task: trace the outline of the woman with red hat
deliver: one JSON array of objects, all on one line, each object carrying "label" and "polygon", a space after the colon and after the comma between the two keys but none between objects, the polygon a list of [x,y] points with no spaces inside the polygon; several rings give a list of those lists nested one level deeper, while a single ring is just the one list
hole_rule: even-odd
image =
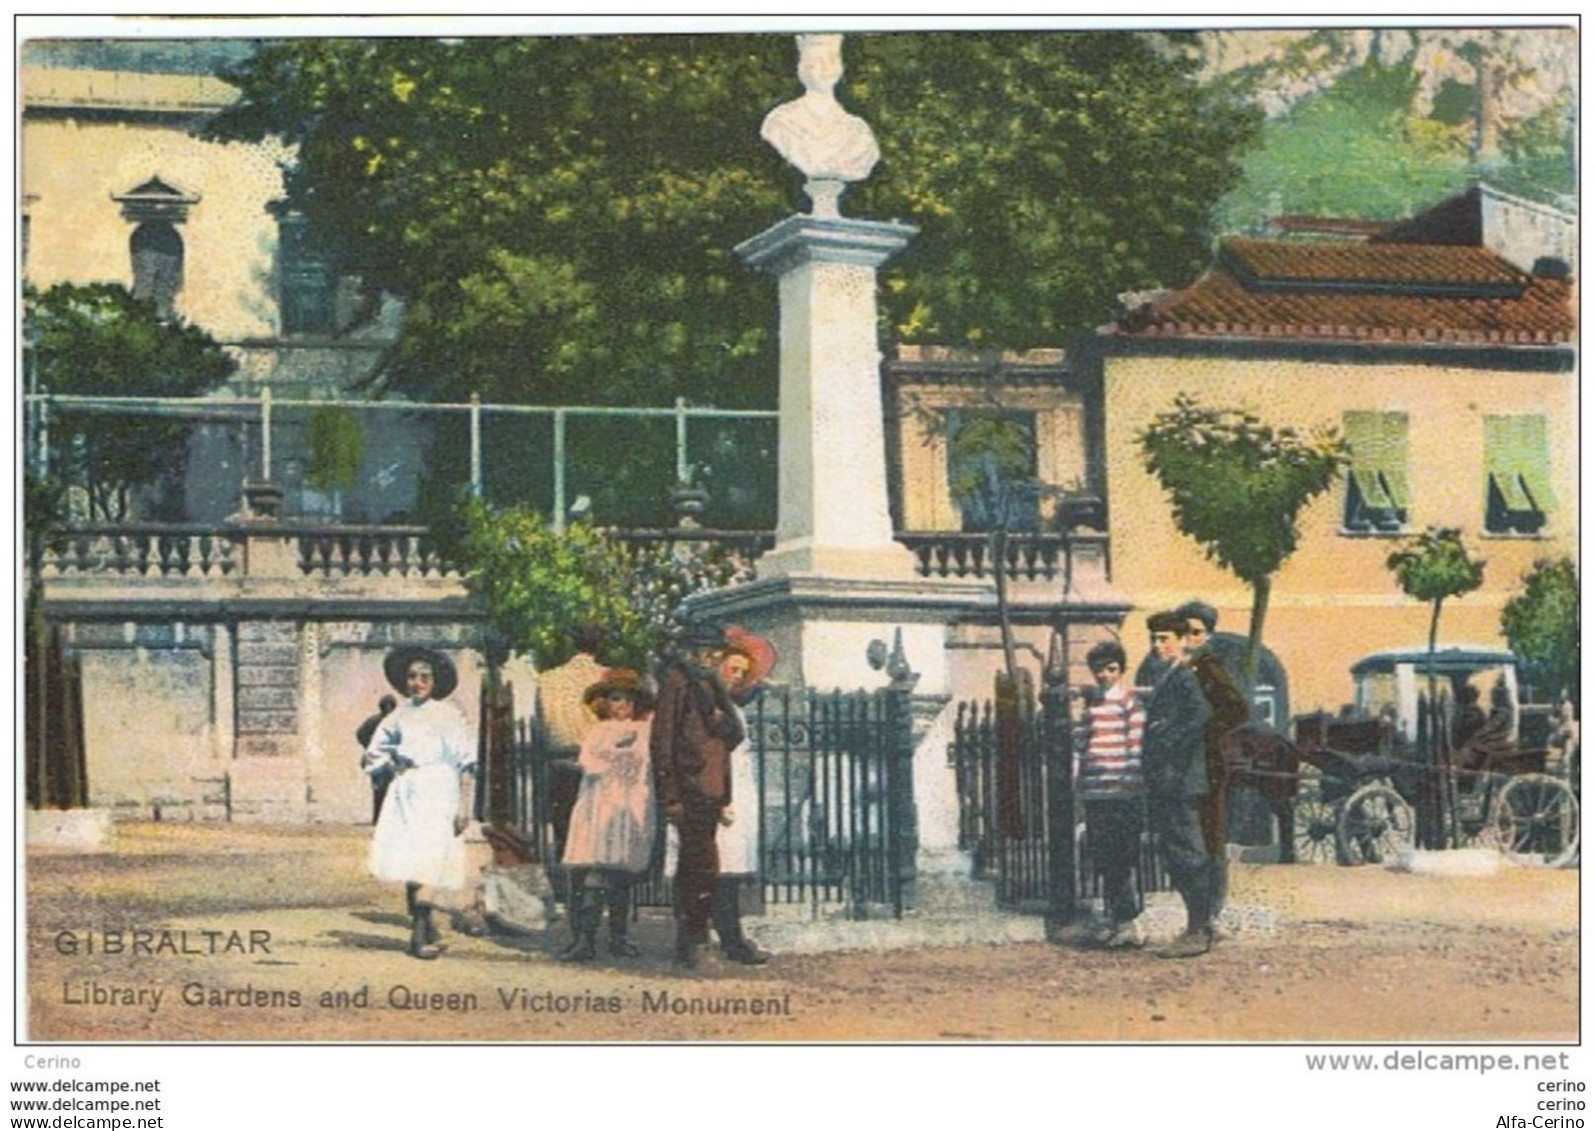
[{"label": "woman with red hat", "polygon": [[454,664],[443,653],[416,645],[394,648],[384,660],[384,672],[390,684],[406,698],[378,724],[362,761],[368,773],[391,771],[394,775],[382,804],[372,842],[369,868],[378,879],[404,883],[412,930],[407,953],[419,959],[435,959],[441,951],[431,900],[431,889],[462,890],[466,887],[466,857],[461,836],[471,815],[478,744],[458,707],[444,701],[458,685]]},{"label": "woman with red hat", "polygon": [[612,668],[582,696],[600,718],[583,735],[578,761],[583,775],[572,813],[562,861],[570,873],[570,915],[574,940],[558,957],[567,961],[589,961],[595,957],[597,927],[607,904],[609,914],[608,953],[630,958],[641,953],[627,938],[633,882],[648,869],[656,832],[656,823],[649,749],[652,700],[637,671]]},{"label": "woman with red hat", "polygon": [[725,648],[716,673],[730,696],[742,725],[743,739],[730,753],[730,772],[733,803],[723,809],[716,837],[720,866],[711,904],[711,918],[723,955],[730,961],[748,965],[764,965],[771,957],[745,935],[741,921],[741,890],[747,881],[756,879],[760,871],[760,801],[751,734],[743,709],[777,663],[774,648],[766,638],[735,624],[724,629]]}]

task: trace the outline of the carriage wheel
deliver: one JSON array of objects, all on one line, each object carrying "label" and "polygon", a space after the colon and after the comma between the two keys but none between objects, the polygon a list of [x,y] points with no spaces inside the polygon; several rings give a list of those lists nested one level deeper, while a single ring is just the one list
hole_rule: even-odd
[{"label": "carriage wheel", "polygon": [[1334,807],[1322,797],[1316,776],[1303,775],[1294,804],[1294,844],[1297,863],[1329,863],[1335,859],[1335,837],[1336,819]]},{"label": "carriage wheel", "polygon": [[1377,864],[1393,860],[1401,849],[1412,847],[1415,837],[1415,820],[1412,808],[1392,787],[1370,783],[1356,790],[1342,807],[1337,829],[1337,849],[1341,862],[1348,864],[1370,863]]},{"label": "carriage wheel", "polygon": [[1571,788],[1563,781],[1545,774],[1527,774],[1513,777],[1502,788],[1496,800],[1490,824],[1496,831],[1501,852],[1515,861],[1549,867],[1561,866],[1572,860],[1579,847],[1579,807]]}]

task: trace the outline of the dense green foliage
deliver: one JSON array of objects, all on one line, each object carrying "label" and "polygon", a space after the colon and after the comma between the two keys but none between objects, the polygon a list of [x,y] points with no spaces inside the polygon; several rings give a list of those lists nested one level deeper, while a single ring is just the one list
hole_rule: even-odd
[{"label": "dense green foliage", "polygon": [[[154,305],[134,298],[123,286],[112,284],[59,284],[41,292],[29,287],[24,292],[24,337],[30,348],[30,378],[41,391],[58,395],[168,397],[193,397],[214,388],[231,375],[236,365],[215,340],[197,327],[157,317]],[[53,479],[83,489],[91,519],[128,519],[133,488],[179,477],[185,463],[187,428],[181,423],[134,415],[78,414],[56,409],[50,425],[50,471]]]},{"label": "dense green foliage", "polygon": [[[790,35],[680,35],[675,36],[282,41],[230,71],[243,97],[211,127],[214,136],[251,139],[276,134],[297,146],[298,162],[287,174],[288,204],[306,215],[316,240],[365,281],[407,301],[405,328],[383,376],[388,387],[418,396],[533,402],[663,403],[677,394],[730,407],[773,401],[774,293],[732,256],[731,247],[805,204],[798,175],[758,135],[770,108],[799,94]],[[846,214],[916,223],[921,234],[883,276],[883,327],[893,339],[1018,348],[1057,343],[1111,315],[1117,292],[1186,281],[1206,265],[1209,206],[1237,181],[1236,155],[1254,135],[1258,115],[1195,81],[1195,60],[1156,37],[1121,32],[849,35],[841,100],[873,125],[883,156],[875,174],[843,197]]]},{"label": "dense green foliage", "polygon": [[469,587],[486,609],[490,625],[509,646],[545,670],[569,660],[580,628],[596,624],[605,630],[605,662],[641,668],[662,650],[680,603],[693,592],[728,584],[738,578],[738,563],[713,548],[627,547],[587,523],[575,523],[555,532],[536,511],[523,507],[494,509],[474,500],[462,509],[464,534],[455,552]]},{"label": "dense green foliage", "polygon": [[305,480],[316,490],[345,489],[354,485],[364,454],[364,431],[357,416],[345,409],[323,408],[312,413],[306,428],[307,463]]},{"label": "dense green foliage", "polygon": [[1570,557],[1537,560],[1531,571],[1523,576],[1524,589],[1506,602],[1501,615],[1501,628],[1512,650],[1522,658],[1530,680],[1543,698],[1565,693],[1578,703],[1580,658],[1579,633],[1580,615],[1577,567]]},{"label": "dense green foliage", "polygon": [[1453,528],[1430,528],[1390,554],[1386,562],[1404,593],[1417,600],[1435,602],[1463,595],[1476,589],[1482,584],[1485,563],[1472,558],[1462,540],[1460,530]]},{"label": "dense green foliage", "polygon": [[1349,455],[1345,443],[1333,428],[1318,428],[1306,434],[1292,427],[1274,428],[1246,409],[1208,408],[1183,392],[1176,397],[1173,408],[1157,415],[1138,437],[1144,464],[1170,495],[1176,527],[1203,547],[1206,556],[1247,584],[1254,592],[1246,667],[1250,673],[1261,638],[1272,576],[1295,550],[1301,538],[1296,519],[1304,506],[1333,485]]},{"label": "dense green foliage", "polygon": [[1209,558],[1250,585],[1274,573],[1295,550],[1301,537],[1295,521],[1303,506],[1332,486],[1346,457],[1345,446],[1334,429],[1320,428],[1306,434],[1292,427],[1273,428],[1247,409],[1207,408],[1187,394],[1179,394],[1172,409],[1159,414],[1139,437],[1145,464],[1170,494],[1175,522],[1181,531],[1202,545]]}]

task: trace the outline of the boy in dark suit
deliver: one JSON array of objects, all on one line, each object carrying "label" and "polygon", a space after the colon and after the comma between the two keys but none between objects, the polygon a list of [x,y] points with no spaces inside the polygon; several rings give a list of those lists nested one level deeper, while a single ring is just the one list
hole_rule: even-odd
[{"label": "boy in dark suit", "polygon": [[1159,953],[1161,957],[1193,957],[1211,950],[1212,870],[1197,811],[1198,800],[1207,790],[1204,731],[1210,712],[1194,673],[1183,662],[1189,622],[1175,612],[1159,612],[1147,618],[1154,660],[1149,671],[1151,687],[1146,704],[1146,727],[1143,746],[1143,764],[1150,826],[1159,837],[1162,856],[1171,879],[1187,908],[1187,930]]}]

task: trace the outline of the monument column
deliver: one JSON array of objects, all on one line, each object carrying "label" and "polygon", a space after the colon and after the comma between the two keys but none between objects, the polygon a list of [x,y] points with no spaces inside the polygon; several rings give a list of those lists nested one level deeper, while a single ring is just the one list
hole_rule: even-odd
[{"label": "monument column", "polygon": [[809,572],[838,577],[909,577],[913,556],[894,541],[887,496],[885,435],[876,322],[876,269],[916,234],[908,225],[796,214],[736,248],[745,263],[778,276],[780,307],[779,505],[775,548],[759,562],[761,576]]},{"label": "monument column", "polygon": [[888,500],[886,436],[877,329],[877,270],[917,234],[911,225],[843,217],[838,204],[847,185],[867,178],[880,156],[871,127],[837,103],[834,88],[842,76],[841,35],[797,35],[802,96],[774,108],[764,120],[761,135],[803,174],[812,211],[787,217],[734,249],[745,263],[778,279],[780,311],[780,385],[779,488],[776,545],[757,563],[758,579],[750,584],[697,595],[688,601],[694,615],[745,624],[771,636],[781,657],[779,679],[823,689],[883,686],[886,676],[867,661],[871,643],[901,635],[908,662],[920,676],[917,691],[932,698],[947,692],[946,624],[985,594],[981,583],[919,578],[912,553],[894,540]]}]

